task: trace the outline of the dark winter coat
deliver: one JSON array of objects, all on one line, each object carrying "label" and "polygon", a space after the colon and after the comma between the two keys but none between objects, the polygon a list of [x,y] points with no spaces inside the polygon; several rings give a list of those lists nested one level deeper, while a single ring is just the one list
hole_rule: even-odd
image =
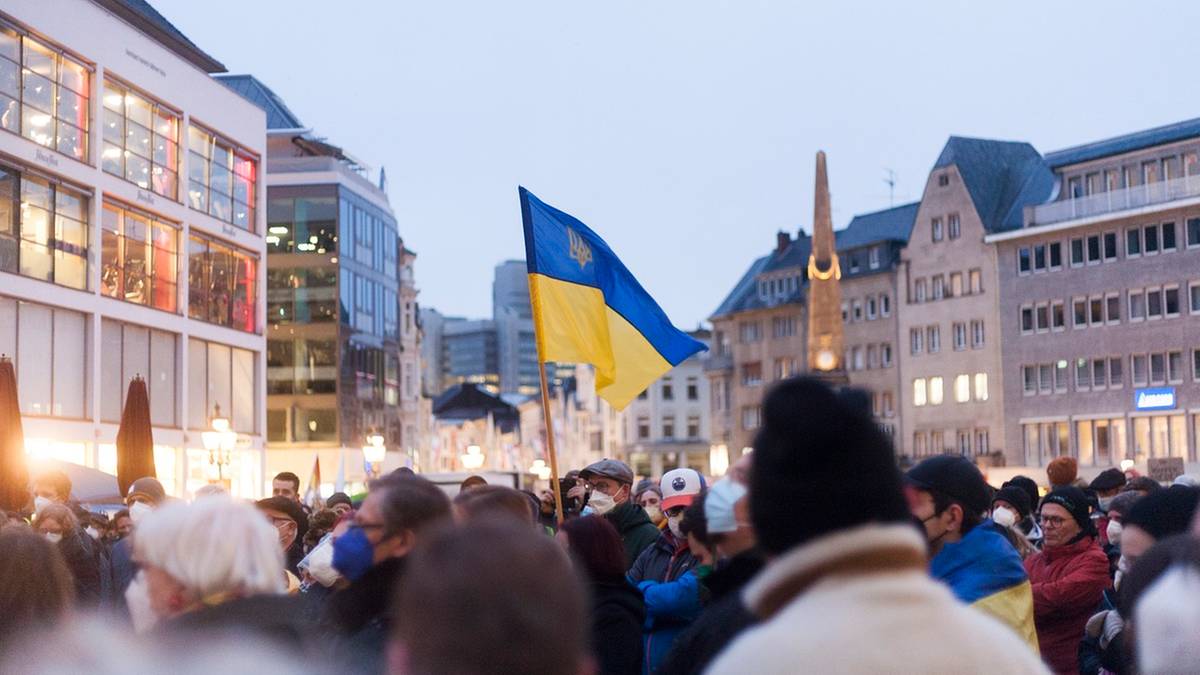
[{"label": "dark winter coat", "polygon": [[117,615],[127,619],[129,618],[125,595],[128,588],[138,571],[138,567],[133,559],[132,537],[127,536],[112,544],[110,551],[110,560],[112,597],[112,605]]},{"label": "dark winter coat", "polygon": [[[1099,637],[1093,637],[1085,634],[1079,646],[1079,675],[1097,675],[1102,668],[1115,673],[1124,671],[1125,657],[1123,636],[1119,634],[1104,647],[1101,646]],[[1095,613],[1110,611],[1116,611],[1116,592],[1113,588],[1105,591],[1100,605],[1095,609]]]},{"label": "dark winter coat", "polygon": [[645,610],[641,594],[624,579],[605,582],[593,582],[590,587],[591,593],[591,621],[593,650],[598,663],[599,675],[638,675],[642,668],[643,645],[642,628],[645,616]]},{"label": "dark winter coat", "polygon": [[659,536],[660,531],[650,520],[644,509],[630,501],[618,505],[603,516],[616,528],[621,537],[625,548],[627,568],[631,567],[645,549],[654,543]]},{"label": "dark winter coat", "polygon": [[653,673],[664,660],[675,640],[698,616],[701,606],[699,579],[692,573],[698,562],[685,541],[678,540],[669,530],[664,530],[655,543],[642,553],[629,572],[628,578],[642,593],[646,604],[644,673]]},{"label": "dark winter coat", "polygon": [[760,551],[752,550],[737,555],[722,564],[703,580],[703,592],[707,597],[707,605],[695,622],[677,638],[657,674],[662,675],[685,675],[702,673],[716,656],[744,630],[757,620],[745,606],[741,597],[741,591],[767,563]]},{"label": "dark winter coat", "polygon": [[301,610],[299,600],[293,596],[281,595],[258,595],[234,600],[180,614],[154,628],[151,640],[157,643],[177,644],[186,649],[192,649],[198,644],[220,645],[221,640],[231,638],[250,640],[257,644],[266,644],[284,654],[290,655],[313,667],[313,672],[321,672],[319,665],[326,657],[323,644],[312,636],[314,627]]},{"label": "dark winter coat", "polygon": [[390,636],[390,620],[389,607],[404,572],[406,561],[402,558],[392,558],[379,563],[346,588],[330,595],[326,602],[322,623],[331,634],[333,661],[353,667],[352,673],[384,673],[386,664],[385,657],[387,642]]},{"label": "dark winter coat", "polygon": [[108,586],[101,577],[103,555],[100,550],[100,544],[94,540],[83,530],[78,528],[72,531],[64,533],[57,545],[72,575],[75,591],[75,600],[78,607],[92,609],[100,607],[105,597],[104,591]]},{"label": "dark winter coat", "polygon": [[1078,673],[1078,648],[1084,634],[1084,627],[1102,598],[1103,592],[1111,586],[1108,570],[1108,559],[1093,538],[1084,537],[1075,543],[1043,550],[1030,556],[1023,562],[1032,586],[1036,627],[1042,659],[1057,673]]}]

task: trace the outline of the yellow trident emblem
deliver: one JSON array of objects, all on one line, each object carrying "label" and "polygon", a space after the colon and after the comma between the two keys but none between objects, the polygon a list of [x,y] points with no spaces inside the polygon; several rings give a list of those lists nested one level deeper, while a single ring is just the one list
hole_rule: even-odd
[{"label": "yellow trident emblem", "polygon": [[588,263],[592,261],[592,252],[588,243],[576,232],[572,228],[567,228],[567,232],[569,241],[569,256],[579,264],[582,271]]}]

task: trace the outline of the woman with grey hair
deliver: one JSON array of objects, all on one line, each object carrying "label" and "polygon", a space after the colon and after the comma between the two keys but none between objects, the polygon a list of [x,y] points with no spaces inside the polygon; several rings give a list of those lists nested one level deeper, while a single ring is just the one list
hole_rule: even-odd
[{"label": "woman with grey hair", "polygon": [[136,628],[142,633],[154,626],[156,634],[167,639],[178,637],[185,641],[255,633],[284,647],[301,647],[306,629],[297,602],[285,596],[284,563],[277,531],[266,517],[252,505],[215,494],[191,503],[173,502],[153,511],[139,526],[134,542],[134,554],[141,570],[126,595]]}]

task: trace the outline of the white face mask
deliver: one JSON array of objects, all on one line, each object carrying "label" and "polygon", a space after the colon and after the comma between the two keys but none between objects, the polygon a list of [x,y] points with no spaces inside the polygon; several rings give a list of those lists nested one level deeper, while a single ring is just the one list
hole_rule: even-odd
[{"label": "white face mask", "polygon": [[40,496],[36,496],[34,500],[35,512],[39,514],[44,510],[44,508],[54,503],[53,501],[47,498]]},{"label": "white face mask", "polygon": [[1099,506],[1101,511],[1107,512],[1109,508],[1114,497],[1104,497],[1098,499]]},{"label": "white face mask", "polygon": [[125,594],[125,598],[130,614],[135,633],[144,634],[154,626],[158,619],[151,605],[149,594],[144,571],[139,571],[131,582]]},{"label": "white face mask", "polygon": [[597,490],[592,492],[589,498],[588,504],[596,514],[603,515],[615,508],[616,504],[613,497]]},{"label": "white face mask", "polygon": [[302,571],[307,571],[310,576],[324,587],[330,587],[339,579],[340,575],[332,566],[333,556],[332,535],[326,535],[317,546],[313,548],[305,558],[298,563],[298,568]]},{"label": "white face mask", "polygon": [[643,507],[651,521],[656,524],[660,522],[664,515],[659,505],[654,504]]},{"label": "white face mask", "polygon": [[137,525],[147,514],[153,510],[151,507],[143,502],[136,502],[131,506],[129,507],[130,517],[134,525]]},{"label": "white face mask", "polygon": [[1110,520],[1106,528],[1106,532],[1109,543],[1116,546],[1119,546],[1122,532],[1122,524],[1114,520]]},{"label": "white face mask", "polygon": [[681,531],[681,525],[683,514],[680,514],[675,516],[668,516],[667,520],[669,529],[674,536],[679,539],[684,539],[684,535]]},{"label": "white face mask", "polygon": [[999,525],[1006,528],[1012,527],[1017,522],[1016,513],[1005,507],[996,507],[992,513],[992,519]]},{"label": "white face mask", "polygon": [[57,544],[62,540],[62,533],[45,533],[45,537],[49,542]]}]

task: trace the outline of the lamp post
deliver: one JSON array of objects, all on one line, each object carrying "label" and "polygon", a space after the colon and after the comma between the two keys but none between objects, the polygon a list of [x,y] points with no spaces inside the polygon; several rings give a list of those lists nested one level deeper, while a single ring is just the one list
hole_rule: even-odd
[{"label": "lamp post", "polygon": [[367,436],[367,444],[362,447],[363,456],[368,465],[368,473],[370,478],[378,477],[380,473],[382,465],[386,456],[386,447],[384,443],[384,438],[381,434],[373,433]]},{"label": "lamp post", "polygon": [[[229,488],[229,479],[225,477],[225,469],[231,464],[231,455],[236,445],[238,438],[238,434],[232,430],[229,419],[222,416],[219,405],[214,403],[214,412],[210,422],[211,430],[202,432],[201,436],[204,447],[209,453],[210,483],[219,483]],[[214,467],[216,472],[215,481],[211,475]]]},{"label": "lamp post", "polygon": [[470,470],[477,470],[483,466],[485,458],[479,445],[470,445],[467,449],[466,453],[460,456],[460,459],[464,468]]}]

